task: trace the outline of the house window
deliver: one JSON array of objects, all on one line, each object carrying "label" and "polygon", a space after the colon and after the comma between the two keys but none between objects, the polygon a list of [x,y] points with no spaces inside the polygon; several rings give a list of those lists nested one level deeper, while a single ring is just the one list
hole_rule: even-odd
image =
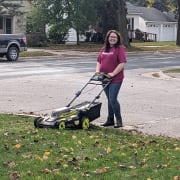
[{"label": "house window", "polygon": [[12,32],[12,20],[9,16],[9,18],[6,18],[6,34],[11,34]]},{"label": "house window", "polygon": [[0,16],[0,29],[3,29],[3,18],[4,17]]},{"label": "house window", "polygon": [[128,21],[127,27],[129,31],[133,31],[134,29],[134,18],[129,18],[127,19]]}]

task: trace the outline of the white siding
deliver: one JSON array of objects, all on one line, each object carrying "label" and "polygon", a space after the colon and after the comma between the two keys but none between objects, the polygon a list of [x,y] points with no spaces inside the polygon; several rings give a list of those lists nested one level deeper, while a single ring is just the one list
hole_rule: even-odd
[{"label": "white siding", "polygon": [[146,32],[151,33],[157,34],[157,41],[176,41],[177,31],[177,25],[174,23],[148,23],[146,27]]},{"label": "white siding", "polygon": [[161,35],[160,30],[160,24],[147,24],[146,28],[146,32],[149,33],[157,34],[157,41],[160,41],[160,33]]},{"label": "white siding", "polygon": [[166,41],[175,41],[176,40],[174,34],[178,33],[177,32],[175,29],[175,25],[171,24],[163,24],[162,27],[162,35],[161,40]]},{"label": "white siding", "polygon": [[127,18],[134,18],[134,30],[138,29],[144,32],[155,34],[157,35],[157,41],[176,41],[177,33],[177,22],[147,22],[139,15],[141,14],[133,14],[129,15],[128,13]]}]

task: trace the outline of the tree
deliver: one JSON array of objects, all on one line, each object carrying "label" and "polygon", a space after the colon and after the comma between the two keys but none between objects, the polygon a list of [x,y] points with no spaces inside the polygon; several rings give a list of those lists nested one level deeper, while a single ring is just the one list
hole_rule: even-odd
[{"label": "tree", "polygon": [[[28,24],[29,30],[35,31],[35,32],[40,30],[41,31],[47,27],[48,26],[50,30],[50,35],[52,35],[51,37],[58,37],[61,39],[56,39],[57,42],[61,41],[65,36],[70,28],[72,28],[76,29],[76,30],[79,35],[80,24],[82,23],[80,13],[81,13],[79,9],[81,7],[80,0],[60,0],[62,1],[56,0],[34,0],[34,6],[33,10],[29,16],[29,20]],[[56,34],[56,36],[55,36],[52,34]],[[79,41],[77,38],[77,42]],[[76,36],[79,37],[79,36],[80,35]]]},{"label": "tree", "polygon": [[[49,27],[53,26],[54,30],[52,31],[55,32],[55,28],[60,34],[62,29],[64,31],[61,33],[67,32],[70,27],[76,29],[77,35],[79,38],[79,32],[83,32],[83,31],[87,30],[89,25],[93,25],[101,27],[104,35],[109,29],[115,29],[121,32],[124,39],[124,44],[129,48],[129,43],[127,31],[126,11],[125,0],[90,0],[92,1],[86,0],[34,0],[35,5],[35,9],[30,17],[31,22],[29,24],[37,28],[44,27],[45,23],[49,25]],[[79,39],[77,38],[77,44],[79,43]]]},{"label": "tree", "polygon": [[46,29],[49,29],[49,36],[56,42],[63,42],[66,34],[71,26],[71,23],[68,15],[69,1],[61,0],[62,1],[56,0],[34,0],[32,6],[33,6],[32,10],[28,16],[27,24],[27,28],[28,32],[41,32],[46,35]]},{"label": "tree", "polygon": [[146,0],[147,4],[147,7],[152,7],[155,2],[155,0]]},{"label": "tree", "polygon": [[126,17],[127,13],[126,0],[118,0],[118,7],[117,14],[118,28],[123,38],[124,45],[128,48],[130,47],[129,39],[128,35],[127,26],[127,19]]},{"label": "tree", "polygon": [[46,7],[43,4],[42,5],[40,0],[37,1],[32,4],[32,9],[29,13],[27,17],[27,23],[26,21],[27,27],[26,29],[27,33],[40,32],[45,33],[46,24],[48,23],[48,18],[49,17],[45,16],[46,11]]},{"label": "tree", "polygon": [[131,3],[138,6],[148,7],[152,7],[156,8],[162,12],[164,11],[169,12],[169,11],[172,12],[176,13],[177,11],[176,12],[177,8],[177,1],[175,0],[127,0]]},{"label": "tree", "polygon": [[15,0],[9,0],[11,1],[4,0],[0,0],[0,13],[1,15],[5,15],[10,14],[8,15],[14,16],[20,14],[22,14],[22,11],[19,11],[19,8],[23,6],[18,2]]},{"label": "tree", "polygon": [[178,4],[178,17],[179,15],[178,19],[178,23],[177,36],[176,45],[180,46],[180,0],[177,0]]},{"label": "tree", "polygon": [[102,27],[104,36],[106,34],[108,30],[113,29],[118,30],[121,34],[123,38],[124,45],[127,47],[130,47],[129,38],[128,39],[127,22],[126,16],[127,14],[126,1],[124,0],[107,0],[106,2],[102,3],[101,3],[97,6],[97,10],[99,18],[99,25]]}]

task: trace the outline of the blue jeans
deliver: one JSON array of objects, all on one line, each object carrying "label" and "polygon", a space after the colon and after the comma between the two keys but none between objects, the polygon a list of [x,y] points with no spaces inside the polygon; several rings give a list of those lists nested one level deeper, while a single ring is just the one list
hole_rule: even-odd
[{"label": "blue jeans", "polygon": [[108,118],[114,118],[114,114],[117,120],[121,119],[121,111],[120,104],[117,98],[118,98],[118,94],[120,90],[122,83],[122,82],[118,83],[112,83],[107,86],[104,90],[105,93],[108,101]]}]

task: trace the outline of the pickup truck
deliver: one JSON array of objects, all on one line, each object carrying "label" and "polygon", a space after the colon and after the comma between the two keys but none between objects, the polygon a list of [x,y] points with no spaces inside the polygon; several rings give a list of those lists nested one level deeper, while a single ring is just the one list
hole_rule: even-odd
[{"label": "pickup truck", "polygon": [[6,56],[7,60],[11,61],[15,61],[18,60],[19,56],[19,53],[23,51],[26,51],[27,49],[27,45],[26,36],[23,34],[0,34],[0,57]]}]

